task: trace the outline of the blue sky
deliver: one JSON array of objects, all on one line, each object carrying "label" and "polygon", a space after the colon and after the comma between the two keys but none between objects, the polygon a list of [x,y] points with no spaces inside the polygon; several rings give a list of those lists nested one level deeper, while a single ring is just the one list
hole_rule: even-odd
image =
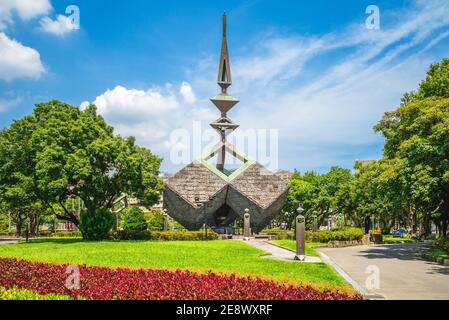
[{"label": "blue sky", "polygon": [[[228,33],[234,83],[229,92],[242,100],[229,115],[243,129],[279,129],[279,168],[324,171],[335,165],[352,168],[356,159],[375,159],[381,156],[383,140],[371,130],[383,113],[397,107],[403,93],[414,89],[424,77],[429,64],[449,55],[449,2],[444,0],[379,1],[281,1],[256,0],[250,1],[118,1],[0,0],[0,127],[7,127],[12,121],[32,112],[34,103],[58,99],[80,107],[85,102],[96,103],[100,112],[119,134],[136,136],[138,142],[164,157],[163,170],[174,171],[183,166],[172,162],[170,155],[176,142],[171,141],[171,134],[180,128],[192,133],[193,121],[201,121],[204,128],[218,117],[218,112],[207,99],[217,93],[216,78],[221,31],[221,15],[226,11],[228,15]],[[73,4],[80,8],[80,30],[72,30],[63,24],[66,7]],[[381,15],[380,30],[368,30],[365,25],[367,5],[378,5]],[[192,159],[199,154],[192,152]]]}]

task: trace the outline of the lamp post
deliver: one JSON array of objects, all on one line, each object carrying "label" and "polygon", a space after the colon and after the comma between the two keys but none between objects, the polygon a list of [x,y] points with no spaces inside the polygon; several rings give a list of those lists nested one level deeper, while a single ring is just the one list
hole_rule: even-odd
[{"label": "lamp post", "polygon": [[244,220],[244,239],[245,241],[249,241],[251,236],[251,232],[250,215],[250,211],[249,209],[245,209]]},{"label": "lamp post", "polygon": [[313,213],[312,219],[313,217],[313,232],[317,232],[318,228],[317,213],[315,210]]},{"label": "lamp post", "polygon": [[301,261],[305,261],[306,257],[305,250],[306,237],[305,222],[305,217],[303,216],[304,210],[300,204],[297,210],[298,214],[299,214],[296,219],[296,253],[295,260]]}]

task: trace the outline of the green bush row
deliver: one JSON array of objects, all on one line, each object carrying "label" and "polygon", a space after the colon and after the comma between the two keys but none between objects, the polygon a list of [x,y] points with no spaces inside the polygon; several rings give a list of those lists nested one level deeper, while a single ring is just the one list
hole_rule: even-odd
[{"label": "green bush row", "polygon": [[129,231],[121,230],[123,231],[113,232],[112,238],[116,240],[143,240],[166,241],[185,241],[216,240],[218,239],[218,235],[212,231],[208,231],[206,239],[204,231],[144,231]]},{"label": "green bush row", "polygon": [[207,240],[218,240],[218,235],[214,232],[208,229],[207,235],[207,239],[204,231],[168,231],[164,232],[156,231],[151,233],[151,240],[170,241],[184,241]]},{"label": "green bush row", "polygon": [[55,233],[54,232],[53,236],[59,238],[78,238],[82,237],[82,236],[81,232],[77,231],[60,231]]},{"label": "green bush row", "polygon": [[[310,231],[306,231],[306,239],[308,242],[323,243],[328,243],[332,241],[359,241],[363,239],[364,233],[362,229],[356,228],[345,228],[345,229],[329,231],[327,230],[322,230],[314,232]],[[279,240],[293,239],[294,237],[293,231],[289,233],[285,232],[277,234],[276,239]]]},{"label": "green bush row", "polygon": [[445,237],[440,239],[436,242],[435,246],[436,248],[445,252],[449,254],[449,236],[447,236]]}]

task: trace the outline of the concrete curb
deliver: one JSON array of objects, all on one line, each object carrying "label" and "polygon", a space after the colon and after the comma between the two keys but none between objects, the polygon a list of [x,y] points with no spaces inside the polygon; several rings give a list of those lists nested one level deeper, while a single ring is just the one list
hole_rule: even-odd
[{"label": "concrete curb", "polygon": [[370,300],[387,300],[382,296],[369,293],[365,288],[360,285],[354,280],[339,266],[335,263],[325,254],[321,252],[318,253],[321,255],[323,261],[332,267],[342,278],[365,298],[365,299]]}]

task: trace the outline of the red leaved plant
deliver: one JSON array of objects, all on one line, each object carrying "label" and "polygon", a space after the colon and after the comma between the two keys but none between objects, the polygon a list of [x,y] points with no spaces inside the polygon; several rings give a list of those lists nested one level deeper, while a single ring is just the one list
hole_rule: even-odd
[{"label": "red leaved plant", "polygon": [[284,285],[268,280],[250,277],[242,277],[234,275],[222,275],[214,273],[200,274],[188,271],[145,270],[117,269],[98,267],[79,266],[80,284],[79,289],[70,290],[66,287],[67,273],[67,265],[60,265],[30,262],[22,260],[0,258],[0,286],[10,289],[14,287],[31,290],[39,294],[53,294],[66,295],[76,299],[81,297],[92,300],[334,300],[363,299],[358,295],[352,295],[346,292],[337,290],[327,290],[321,291],[310,286],[302,286]]}]

